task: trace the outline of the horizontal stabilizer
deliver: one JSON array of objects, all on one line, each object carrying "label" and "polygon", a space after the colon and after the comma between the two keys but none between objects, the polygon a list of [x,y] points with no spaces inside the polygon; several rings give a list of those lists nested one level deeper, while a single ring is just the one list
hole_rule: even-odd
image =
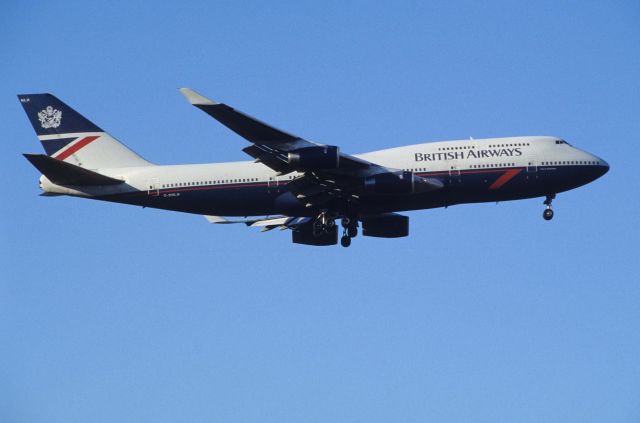
[{"label": "horizontal stabilizer", "polygon": [[113,185],[125,183],[124,181],[106,176],[96,172],[41,154],[24,154],[25,158],[44,175],[52,182],[59,185],[76,185],[80,186],[103,185]]}]

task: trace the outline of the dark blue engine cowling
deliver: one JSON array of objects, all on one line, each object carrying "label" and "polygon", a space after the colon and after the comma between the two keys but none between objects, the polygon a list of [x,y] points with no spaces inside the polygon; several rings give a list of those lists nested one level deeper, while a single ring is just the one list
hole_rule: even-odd
[{"label": "dark blue engine cowling", "polygon": [[338,240],[338,235],[337,224],[321,233],[314,233],[312,222],[306,224],[296,227],[292,232],[292,239],[293,243],[317,246],[328,246],[337,244]]},{"label": "dark blue engine cowling", "polygon": [[409,217],[391,213],[373,216],[369,216],[362,219],[363,236],[379,237],[386,238],[395,238],[408,236],[409,230]]},{"label": "dark blue engine cowling", "polygon": [[339,167],[339,148],[336,146],[319,146],[315,147],[307,147],[296,150],[288,154],[288,163],[297,169],[334,169]]}]

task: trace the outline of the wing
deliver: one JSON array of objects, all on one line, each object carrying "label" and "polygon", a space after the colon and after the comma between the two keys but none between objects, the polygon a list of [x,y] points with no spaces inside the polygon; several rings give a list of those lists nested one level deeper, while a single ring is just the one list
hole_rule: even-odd
[{"label": "wing", "polygon": [[242,150],[261,163],[281,174],[286,174],[296,171],[300,174],[288,184],[289,190],[308,207],[318,207],[328,202],[338,199],[353,201],[358,201],[362,195],[367,195],[366,180],[373,180],[374,184],[379,179],[403,181],[406,187],[410,181],[412,188],[417,182],[422,190],[434,190],[443,187],[442,181],[431,178],[420,178],[398,169],[391,169],[341,152],[339,147],[315,143],[271,126],[237,110],[225,104],[213,101],[187,88],[181,88],[181,92],[191,104],[200,109],[253,144]]},{"label": "wing", "polygon": [[[322,147],[322,145],[305,140],[300,137],[286,132],[271,126],[261,121],[222,103],[215,102],[202,96],[189,88],[179,89],[190,103],[215,119],[253,144],[243,149],[243,151],[269,167],[284,174],[299,170],[289,164],[288,153],[311,147]],[[346,154],[340,153],[341,168],[355,168],[368,169],[372,164],[368,162]]]},{"label": "wing", "polygon": [[235,224],[242,223],[250,227],[261,227],[263,232],[278,228],[281,229],[294,229],[309,222],[312,219],[308,217],[289,217],[285,216],[269,217],[258,219],[229,220],[226,218],[221,216],[205,215],[206,220],[210,223],[215,224]]}]

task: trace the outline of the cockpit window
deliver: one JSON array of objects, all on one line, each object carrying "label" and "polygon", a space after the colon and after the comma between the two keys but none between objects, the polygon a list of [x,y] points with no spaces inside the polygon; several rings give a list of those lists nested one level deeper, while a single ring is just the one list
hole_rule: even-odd
[{"label": "cockpit window", "polygon": [[565,141],[561,139],[559,139],[554,142],[557,144],[564,144],[571,145]]}]

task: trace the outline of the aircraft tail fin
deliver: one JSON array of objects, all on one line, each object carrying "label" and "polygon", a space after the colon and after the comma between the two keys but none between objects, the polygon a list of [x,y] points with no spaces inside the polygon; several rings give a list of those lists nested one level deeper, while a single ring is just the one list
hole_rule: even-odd
[{"label": "aircraft tail fin", "polygon": [[99,127],[53,95],[49,94],[25,94],[18,97],[30,121],[47,154],[55,159],[84,168],[94,169],[152,165]]},{"label": "aircraft tail fin", "polygon": [[69,185],[85,186],[100,185],[115,185],[124,183],[124,181],[107,176],[42,154],[24,154],[25,158],[44,175],[52,182],[58,185],[68,186]]}]

